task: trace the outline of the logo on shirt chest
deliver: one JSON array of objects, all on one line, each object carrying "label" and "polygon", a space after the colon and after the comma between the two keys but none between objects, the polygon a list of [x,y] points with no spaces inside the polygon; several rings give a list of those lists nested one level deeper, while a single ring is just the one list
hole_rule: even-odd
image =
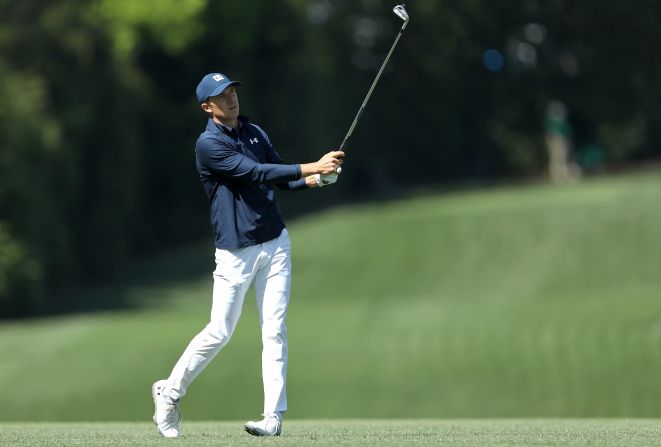
[{"label": "logo on shirt chest", "polygon": [[250,137],[244,140],[239,140],[238,142],[241,148],[241,152],[245,155],[260,163],[266,162],[266,155],[264,147],[258,137]]}]

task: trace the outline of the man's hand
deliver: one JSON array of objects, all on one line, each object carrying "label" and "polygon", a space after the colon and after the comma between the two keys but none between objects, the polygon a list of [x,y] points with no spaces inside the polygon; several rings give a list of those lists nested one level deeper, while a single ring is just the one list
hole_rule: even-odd
[{"label": "man's hand", "polygon": [[331,151],[323,156],[317,163],[319,164],[320,172],[317,174],[335,174],[336,170],[341,166],[343,162],[344,152],[340,151]]},{"label": "man's hand", "polygon": [[332,184],[336,182],[338,178],[338,174],[334,173],[330,173],[332,174],[317,174],[313,177],[315,177],[315,181],[318,187],[321,187],[326,186]]},{"label": "man's hand", "polygon": [[329,174],[316,174],[306,177],[306,183],[309,188],[313,188],[326,186],[332,184],[336,182],[338,178],[338,174],[334,173]]},{"label": "man's hand", "polygon": [[334,174],[343,162],[344,152],[340,151],[331,151],[326,154],[317,162],[305,164],[301,164],[301,177],[306,177],[317,174]]}]

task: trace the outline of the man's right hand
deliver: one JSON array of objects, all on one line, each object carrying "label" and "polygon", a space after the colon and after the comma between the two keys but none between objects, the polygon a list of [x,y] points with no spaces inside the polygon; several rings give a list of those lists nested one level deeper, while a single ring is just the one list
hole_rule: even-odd
[{"label": "man's right hand", "polygon": [[318,161],[314,163],[301,164],[301,177],[305,177],[316,174],[328,174],[335,173],[337,169],[343,164],[344,151],[331,151],[326,154]]}]

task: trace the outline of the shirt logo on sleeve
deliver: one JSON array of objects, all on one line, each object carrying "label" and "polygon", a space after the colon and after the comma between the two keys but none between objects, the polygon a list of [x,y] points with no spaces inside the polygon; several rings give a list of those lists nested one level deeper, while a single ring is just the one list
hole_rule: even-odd
[{"label": "shirt logo on sleeve", "polygon": [[249,139],[250,143],[253,144],[257,143],[258,141],[258,139],[257,138],[251,139],[253,138]]}]

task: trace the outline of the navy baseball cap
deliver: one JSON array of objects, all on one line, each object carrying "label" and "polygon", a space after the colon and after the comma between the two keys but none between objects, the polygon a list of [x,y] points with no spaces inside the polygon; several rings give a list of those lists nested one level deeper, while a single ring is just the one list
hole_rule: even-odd
[{"label": "navy baseball cap", "polygon": [[198,102],[203,103],[210,97],[220,95],[228,86],[238,86],[242,83],[238,81],[232,81],[226,76],[220,73],[209,73],[201,80],[196,89],[196,95]]}]

